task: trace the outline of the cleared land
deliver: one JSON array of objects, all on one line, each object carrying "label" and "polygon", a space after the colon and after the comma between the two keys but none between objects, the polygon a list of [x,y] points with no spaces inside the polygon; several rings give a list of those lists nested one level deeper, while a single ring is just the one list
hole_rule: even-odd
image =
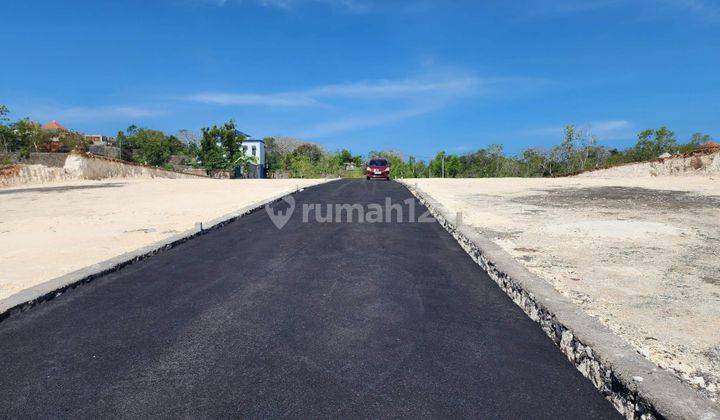
[{"label": "cleared land", "polygon": [[265,199],[325,181],[296,179],[280,180],[148,179],[115,179],[102,181],[81,181],[46,184],[37,186],[0,189],[0,299],[48,280],[153,243],[192,228],[196,222],[206,222]]},{"label": "cleared land", "polygon": [[531,271],[550,282],[555,288],[632,344],[641,353],[662,367],[670,369],[716,401],[720,374],[720,184],[719,179],[708,176],[675,177],[520,179],[417,179],[403,180],[435,198],[450,210],[463,213],[463,221],[494,241]]}]

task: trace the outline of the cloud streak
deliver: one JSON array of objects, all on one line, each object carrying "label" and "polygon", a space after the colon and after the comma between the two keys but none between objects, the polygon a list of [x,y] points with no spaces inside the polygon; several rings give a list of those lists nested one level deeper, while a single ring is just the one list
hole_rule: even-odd
[{"label": "cloud streak", "polygon": [[243,93],[208,91],[188,95],[184,99],[195,102],[216,105],[290,107],[303,107],[321,105],[327,101],[347,99],[352,100],[406,100],[424,98],[441,98],[472,96],[480,94],[490,94],[500,91],[504,86],[515,85],[525,88],[533,83],[531,79],[483,79],[475,77],[454,77],[456,78],[436,79],[376,80],[341,84],[330,84],[305,90],[269,93]]},{"label": "cloud streak", "polygon": [[[368,0],[252,0],[251,2],[263,7],[272,8],[287,11],[306,5],[313,4],[323,5],[354,13],[359,13],[366,12],[373,9],[377,4]],[[243,0],[185,0],[185,4],[204,6],[209,6],[222,7],[227,5],[243,3]]]},{"label": "cloud streak", "polygon": [[215,106],[234,107],[262,107],[275,112],[290,110],[299,113],[312,111],[312,119],[321,119],[313,124],[292,128],[293,135],[317,138],[389,124],[440,110],[465,98],[490,97],[497,96],[508,97],[522,95],[549,84],[546,80],[527,78],[484,78],[462,73],[444,74],[431,77],[410,78],[393,80],[389,79],[363,80],[355,82],[328,84],[301,90],[265,93],[249,92],[200,92],[182,97],[187,101]]},{"label": "cloud streak", "polygon": [[257,106],[282,107],[302,107],[319,104],[312,96],[295,93],[262,94],[244,93],[203,92],[202,92],[185,97],[185,99],[196,102],[214,105]]}]

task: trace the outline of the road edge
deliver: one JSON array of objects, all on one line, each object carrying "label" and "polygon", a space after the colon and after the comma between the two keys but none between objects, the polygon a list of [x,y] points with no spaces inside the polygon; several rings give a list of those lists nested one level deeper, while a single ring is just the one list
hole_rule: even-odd
[{"label": "road edge", "polygon": [[640,355],[626,342],[559,293],[548,283],[528,270],[508,253],[467,225],[456,226],[457,216],[432,197],[404,181],[398,181],[425,205],[441,226],[452,235],[469,255],[532,320],[538,323],[548,336],[585,377],[628,419],[634,418],[720,419],[720,410],[709,400],[700,395],[679,379]]},{"label": "road edge", "polygon": [[193,228],[137,249],[94,264],[30,287],[0,300],[0,322],[17,313],[23,312],[39,304],[53,299],[68,291],[108,274],[119,270],[126,266],[146,259],[201,235],[224,226],[256,211],[270,204],[301,191],[338,180],[339,177],[305,187],[297,187],[294,191],[277,194],[265,199],[254,202],[240,209],[202,223]]}]

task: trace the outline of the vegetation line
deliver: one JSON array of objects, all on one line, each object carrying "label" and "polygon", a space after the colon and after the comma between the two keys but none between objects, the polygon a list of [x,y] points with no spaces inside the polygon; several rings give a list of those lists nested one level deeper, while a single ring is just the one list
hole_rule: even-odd
[{"label": "vegetation line", "polygon": [[[688,153],[713,141],[708,134],[694,133],[687,143],[680,143],[673,132],[666,127],[639,132],[636,144],[624,150],[610,149],[600,144],[600,140],[590,129],[567,125],[560,144],[547,148],[529,148],[516,155],[505,154],[503,144],[494,144],[469,153],[456,155],[441,151],[427,161],[394,150],[371,151],[366,158],[383,157],[391,162],[393,177],[547,177],[568,175],[588,170],[656,159],[664,154]],[[118,132],[113,144],[119,148],[119,157],[128,161],[170,169],[194,168],[204,170],[209,174],[215,171],[230,171],[246,173],[247,166],[257,161],[243,151],[242,143],[250,137],[238,129],[234,121],[230,120],[222,125],[202,128],[200,137],[188,130],[180,130],[177,135],[167,135],[161,131],[132,125],[123,131]],[[268,176],[283,178],[363,177],[365,157],[353,154],[347,149],[328,151],[316,144],[289,137],[268,137],[264,139]],[[28,118],[10,122],[8,108],[0,104],[0,152],[19,153],[21,157],[36,152],[79,149],[87,150],[89,143],[81,134],[69,131],[46,130]]]}]

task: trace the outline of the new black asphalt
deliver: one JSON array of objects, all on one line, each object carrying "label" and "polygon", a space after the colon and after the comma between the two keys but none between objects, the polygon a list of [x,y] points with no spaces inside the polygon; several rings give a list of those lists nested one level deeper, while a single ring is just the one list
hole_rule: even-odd
[{"label": "new black asphalt", "polygon": [[304,224],[302,204],[334,204],[382,204],[388,196],[396,204],[412,197],[405,188],[394,182],[345,180],[314,187],[295,195],[295,212],[283,230],[277,229],[263,210],[127,267],[0,322],[0,418],[213,417],[389,417],[598,418],[619,417],[613,408],[565,358],[534,322],[527,318],[437,223],[316,223],[312,211]]}]

